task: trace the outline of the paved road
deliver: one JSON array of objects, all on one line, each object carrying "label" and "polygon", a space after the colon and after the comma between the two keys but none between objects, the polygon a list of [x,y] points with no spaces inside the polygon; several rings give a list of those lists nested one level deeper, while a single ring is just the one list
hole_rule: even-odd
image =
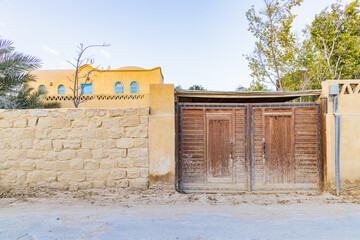
[{"label": "paved road", "polygon": [[18,239],[22,240],[37,239],[184,239],[262,239],[360,239],[360,206],[356,204],[300,204],[260,206],[251,204],[216,206],[201,204],[152,205],[127,208],[116,204],[103,206],[89,203],[49,203],[44,202],[23,202],[0,206],[0,239]]}]

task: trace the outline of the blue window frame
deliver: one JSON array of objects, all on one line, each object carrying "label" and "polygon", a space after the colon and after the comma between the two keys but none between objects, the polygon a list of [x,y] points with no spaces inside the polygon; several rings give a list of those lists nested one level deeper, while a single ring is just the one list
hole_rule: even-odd
[{"label": "blue window frame", "polygon": [[44,93],[42,94],[46,94],[46,87],[44,85],[40,85],[39,88],[39,92]]},{"label": "blue window frame", "polygon": [[81,90],[82,94],[93,94],[93,87],[92,83],[90,84],[81,84]]},{"label": "blue window frame", "polygon": [[119,81],[115,83],[114,90],[115,94],[123,94],[123,83]]},{"label": "blue window frame", "polygon": [[64,85],[59,85],[58,90],[58,94],[61,95],[65,95],[66,91]]},{"label": "blue window frame", "polygon": [[130,93],[139,93],[139,86],[138,82],[134,81],[130,83]]}]

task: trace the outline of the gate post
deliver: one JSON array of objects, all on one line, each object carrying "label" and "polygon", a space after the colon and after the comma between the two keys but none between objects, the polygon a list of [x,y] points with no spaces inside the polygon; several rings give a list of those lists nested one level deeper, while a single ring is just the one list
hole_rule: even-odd
[{"label": "gate post", "polygon": [[150,107],[149,130],[149,174],[150,188],[156,186],[167,187],[174,188],[175,180],[175,123],[174,94],[174,84],[152,84],[150,87]]},{"label": "gate post", "polygon": [[320,155],[321,157],[320,162],[321,166],[320,179],[320,185],[322,190],[324,191],[329,188],[328,183],[326,180],[327,178],[327,153],[326,146],[327,148],[326,135],[326,123],[327,103],[327,98],[323,96],[320,100],[320,122],[321,130],[320,128],[321,143],[320,148],[321,152]]}]

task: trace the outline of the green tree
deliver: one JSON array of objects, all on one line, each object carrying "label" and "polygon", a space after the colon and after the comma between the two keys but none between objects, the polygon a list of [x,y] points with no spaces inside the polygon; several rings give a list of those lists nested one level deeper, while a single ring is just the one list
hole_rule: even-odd
[{"label": "green tree", "polygon": [[29,71],[37,69],[41,66],[40,60],[35,57],[14,51],[13,43],[9,40],[4,39],[0,39],[0,96],[2,96],[15,92],[25,83],[29,81],[33,81],[34,77],[29,73]]},{"label": "green tree", "polygon": [[238,85],[238,87],[236,87],[235,91],[238,92],[242,92],[248,90],[246,88],[241,85]]},{"label": "green tree", "polygon": [[268,87],[267,86],[267,85],[260,81],[253,80],[250,85],[251,86],[244,91],[269,91]]},{"label": "green tree", "polygon": [[201,85],[196,85],[196,84],[192,86],[188,89],[191,90],[206,91],[206,89]]},{"label": "green tree", "polygon": [[329,79],[351,79],[359,77],[360,63],[360,29],[359,0],[344,5],[337,3],[333,4],[329,7],[325,8],[321,13],[317,15],[311,24],[305,30],[307,37],[303,44],[301,59],[302,66],[306,70],[310,80],[302,84],[308,88],[319,88],[322,81]]},{"label": "green tree", "polygon": [[0,102],[0,108],[7,109],[26,109],[49,108],[59,108],[60,104],[57,102],[45,102],[43,99],[43,95],[44,97],[46,93],[42,91],[33,89],[29,87],[27,83],[26,83],[14,94],[4,96]]},{"label": "green tree", "polygon": [[265,8],[257,12],[253,6],[246,14],[249,24],[249,31],[254,35],[257,40],[255,44],[255,49],[251,55],[245,55],[249,63],[249,66],[252,71],[251,75],[254,79],[253,85],[257,90],[257,87],[263,87],[267,84],[272,84],[278,91],[288,90],[290,84],[287,77],[290,73],[297,72],[299,65],[298,57],[300,48],[295,35],[291,30],[292,24],[296,16],[291,12],[293,8],[300,5],[303,0],[264,0]]},{"label": "green tree", "polygon": [[33,75],[31,75],[29,71],[37,69],[42,65],[39,59],[35,57],[14,51],[16,49],[11,45],[14,43],[9,40],[0,39],[0,108],[11,109],[45,108],[52,108],[59,107],[59,103],[46,103],[41,99],[44,94],[29,87],[27,83],[35,80]]}]

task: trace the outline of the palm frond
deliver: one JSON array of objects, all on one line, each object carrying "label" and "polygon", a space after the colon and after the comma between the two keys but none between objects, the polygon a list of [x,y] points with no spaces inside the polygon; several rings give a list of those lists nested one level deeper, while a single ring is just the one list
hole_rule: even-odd
[{"label": "palm frond", "polygon": [[0,55],[12,52],[14,49],[15,48],[10,45],[12,45],[12,41],[4,39],[0,39]]},{"label": "palm frond", "polygon": [[26,82],[16,93],[16,95],[0,96],[0,108],[9,109],[28,109],[51,108],[58,108],[60,107],[60,103],[56,102],[50,103],[45,102],[42,98],[46,94],[41,91],[32,89]]},{"label": "palm frond", "polygon": [[39,58],[33,56],[18,52],[14,52],[13,42],[9,40],[4,39],[0,39],[0,96],[7,95],[12,93],[16,93],[24,83],[35,80],[35,77],[29,73],[29,71],[37,69],[41,66],[41,62]]}]

